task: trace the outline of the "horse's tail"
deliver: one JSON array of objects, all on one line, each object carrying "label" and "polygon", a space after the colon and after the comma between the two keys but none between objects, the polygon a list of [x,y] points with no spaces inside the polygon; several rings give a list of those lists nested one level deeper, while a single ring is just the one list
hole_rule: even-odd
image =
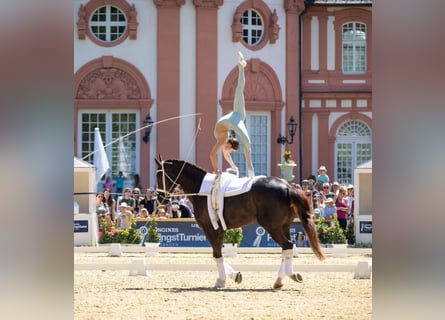
[{"label": "horse's tail", "polygon": [[303,193],[293,188],[289,188],[289,192],[291,203],[290,205],[293,211],[298,214],[300,221],[310,243],[312,250],[317,257],[321,260],[325,259],[323,252],[322,252],[315,224],[311,218],[310,213],[310,206],[308,201]]}]

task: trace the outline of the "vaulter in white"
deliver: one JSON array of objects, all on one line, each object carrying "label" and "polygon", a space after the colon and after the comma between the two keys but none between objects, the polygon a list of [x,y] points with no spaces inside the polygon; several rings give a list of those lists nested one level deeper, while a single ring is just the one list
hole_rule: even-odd
[{"label": "vaulter in white", "polygon": [[251,147],[250,138],[244,121],[246,116],[244,94],[245,78],[244,69],[247,64],[241,52],[238,52],[238,82],[235,94],[233,106],[233,111],[221,117],[215,125],[214,134],[217,141],[210,154],[210,158],[213,169],[213,173],[220,175],[221,173],[217,165],[217,153],[221,148],[226,161],[228,162],[232,169],[238,172],[238,170],[231,157],[230,153],[238,149],[239,143],[235,138],[230,136],[229,131],[233,130],[236,136],[243,144],[244,155],[247,163],[249,177],[254,177],[254,171],[251,159]]}]

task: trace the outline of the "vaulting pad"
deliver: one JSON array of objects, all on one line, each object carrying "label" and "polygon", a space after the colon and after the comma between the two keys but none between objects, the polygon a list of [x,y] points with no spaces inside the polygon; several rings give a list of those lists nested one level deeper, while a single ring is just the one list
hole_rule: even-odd
[{"label": "vaulting pad", "polygon": [[[223,172],[220,177],[219,184],[216,180],[217,185],[215,186],[215,180],[217,175],[211,173],[207,173],[204,178],[200,188],[199,193],[207,196],[207,202],[210,218],[215,231],[219,227],[217,223],[218,219],[220,220],[224,230],[227,230],[223,217],[224,201],[224,197],[228,197],[238,195],[250,191],[252,184],[258,179],[265,176],[245,177],[239,178],[232,174],[225,172]],[[214,197],[218,197],[212,199],[212,191],[214,187],[218,189],[217,195],[213,192]]]}]

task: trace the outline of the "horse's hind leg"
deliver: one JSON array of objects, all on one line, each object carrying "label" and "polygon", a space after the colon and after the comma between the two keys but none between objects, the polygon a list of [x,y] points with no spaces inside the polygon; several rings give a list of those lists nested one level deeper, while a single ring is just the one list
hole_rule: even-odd
[{"label": "horse's hind leg", "polygon": [[279,289],[283,287],[282,281],[284,277],[288,276],[293,280],[297,282],[302,282],[303,280],[302,276],[298,273],[294,273],[293,268],[293,249],[287,249],[282,251],[282,258],[280,268],[278,274],[278,276],[273,286],[274,289]]}]

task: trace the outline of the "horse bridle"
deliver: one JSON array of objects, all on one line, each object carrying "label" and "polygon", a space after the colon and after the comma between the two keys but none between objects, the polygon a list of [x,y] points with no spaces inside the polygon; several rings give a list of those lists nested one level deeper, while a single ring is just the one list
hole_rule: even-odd
[{"label": "horse bridle", "polygon": [[[185,162],[183,165],[180,171],[176,177],[176,179],[171,178],[166,172],[164,166],[165,161],[161,161],[161,169],[155,170],[157,175],[160,171],[162,174],[162,188],[159,188],[158,184],[155,191],[160,192],[164,193],[164,198],[167,199],[173,196],[190,196],[199,195],[203,195],[205,194],[197,193],[183,193],[177,194],[179,193],[170,192],[171,189],[178,185],[177,181],[182,172],[183,169],[185,165]],[[166,185],[166,177],[172,184],[170,190],[167,190]]]}]

